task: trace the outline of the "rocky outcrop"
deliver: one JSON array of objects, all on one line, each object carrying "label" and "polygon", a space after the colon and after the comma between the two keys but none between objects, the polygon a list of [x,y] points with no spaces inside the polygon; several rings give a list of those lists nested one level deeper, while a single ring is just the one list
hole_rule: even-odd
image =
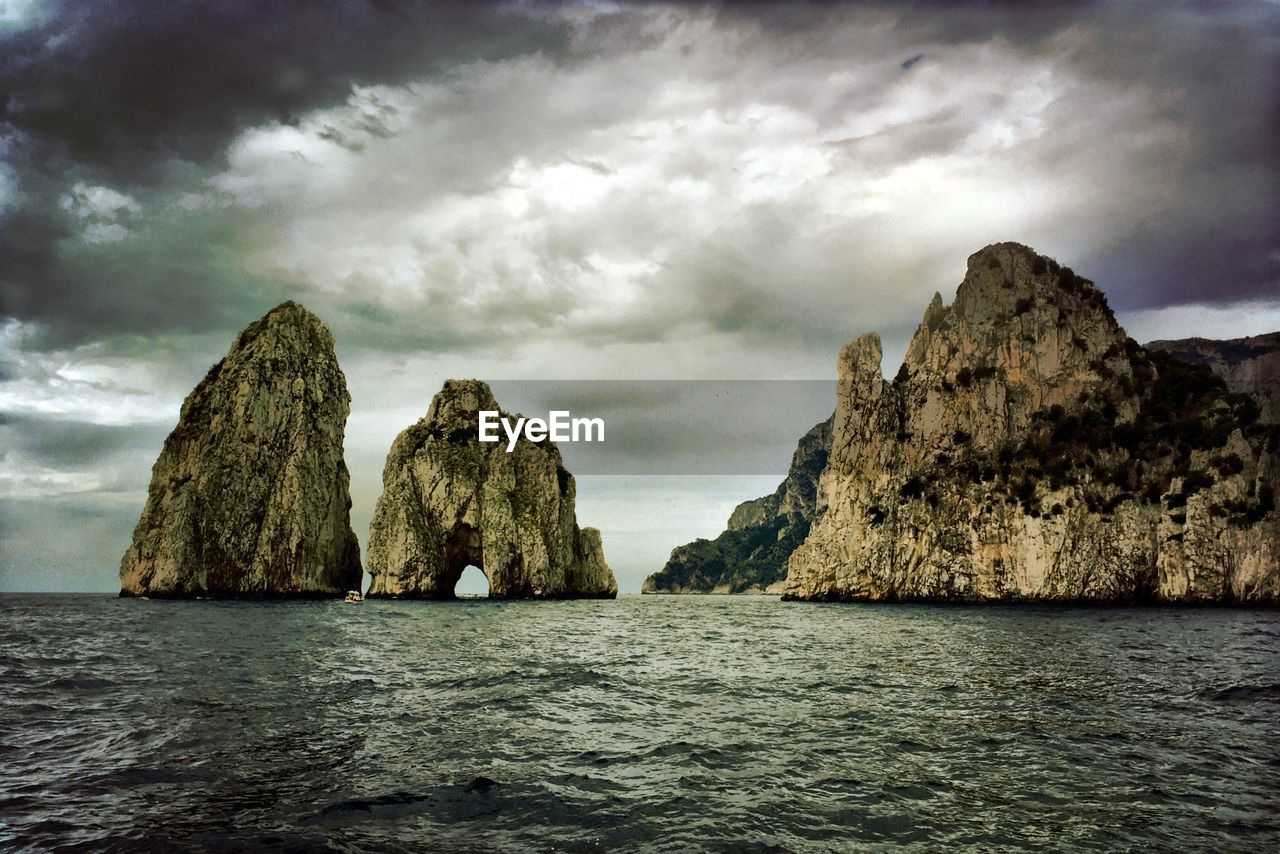
[{"label": "rocky outcrop", "polygon": [[675,549],[662,569],[646,578],[642,586],[642,593],[780,593],[790,555],[807,537],[816,506],[818,479],[826,464],[831,438],[831,418],[811,428],[801,439],[785,479],[772,494],[742,503],[732,512],[725,531],[713,540],[699,539]]},{"label": "rocky outcrop", "polygon": [[1275,507],[1280,428],[1260,422],[1256,403],[1232,392],[1209,369],[1141,348],[1124,334],[1095,285],[1018,244],[998,244],[976,253],[950,307],[935,295],[892,383],[882,378],[880,340],[872,333],[845,346],[838,359],[838,392],[830,456],[820,483],[817,518],[807,539],[790,558],[784,598],[814,600],[948,600],[1155,601],[1193,603],[1275,603],[1280,596],[1280,520]]},{"label": "rocky outcrop", "polygon": [[121,595],[163,597],[224,596],[232,597],[337,596],[362,584],[359,545],[349,523],[349,475],[343,459],[343,438],[350,400],[329,329],[304,307],[287,301],[244,330],[223,360],[216,364],[185,400],[177,426],[167,438],[153,471],[145,507],[121,566]]},{"label": "rocky outcrop", "polygon": [[368,565],[372,578],[370,597],[451,599],[462,572],[469,564],[479,567],[488,579],[490,598],[614,598],[617,593],[617,583],[604,558],[598,530],[577,527],[574,478],[564,467],[557,446],[548,440],[532,442],[522,436],[510,453],[505,442],[481,443],[478,437],[478,412],[500,410],[485,382],[450,380],[434,398],[425,417],[402,432],[393,443],[384,468],[384,491],[376,506],[369,540]]},{"label": "rocky outcrop", "polygon": [[1186,362],[1205,365],[1222,378],[1231,391],[1250,395],[1259,403],[1260,419],[1265,422],[1280,422],[1280,331],[1257,336],[1226,340],[1215,340],[1200,338],[1154,341],[1146,345],[1147,350],[1165,352]]}]

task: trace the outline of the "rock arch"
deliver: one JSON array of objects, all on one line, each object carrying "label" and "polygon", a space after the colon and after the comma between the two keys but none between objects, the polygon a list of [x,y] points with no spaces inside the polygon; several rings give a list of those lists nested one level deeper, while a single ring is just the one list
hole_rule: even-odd
[{"label": "rock arch", "polygon": [[614,577],[603,556],[599,531],[577,527],[574,479],[564,466],[558,450],[552,441],[531,442],[522,437],[510,453],[502,443],[479,443],[478,412],[500,408],[485,382],[449,380],[434,398],[425,417],[401,433],[393,444],[384,469],[384,491],[376,506],[369,542],[368,568],[373,578],[369,591],[371,597],[436,599],[454,599],[454,588],[467,564],[479,566],[489,582],[489,598],[614,598],[618,590]]},{"label": "rock arch", "polygon": [[455,590],[467,567],[474,566],[484,575],[491,591],[493,587],[492,581],[485,569],[483,544],[480,531],[467,522],[458,522],[445,538],[444,545],[444,569],[440,579],[439,588],[440,598],[452,598],[456,596]]}]

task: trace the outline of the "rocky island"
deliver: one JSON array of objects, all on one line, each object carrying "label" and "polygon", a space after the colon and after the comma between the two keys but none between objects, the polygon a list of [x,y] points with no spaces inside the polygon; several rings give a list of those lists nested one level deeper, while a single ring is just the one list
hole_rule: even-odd
[{"label": "rocky island", "polygon": [[285,302],[245,329],[225,356],[190,393],[153,469],[146,504],[120,568],[121,596],[180,597],[329,597],[360,586],[362,574],[358,541],[350,525],[349,475],[343,457],[343,440],[350,399],[328,327],[298,303]]},{"label": "rocky island", "polygon": [[1068,268],[1017,243],[989,246],[969,257],[967,273],[949,307],[936,294],[893,381],[883,379],[879,338],[872,332],[849,343],[838,356],[838,389],[829,459],[820,479],[815,520],[807,538],[790,557],[783,598],[799,600],[1068,601],[1275,604],[1280,598],[1280,525],[1275,496],[1280,474],[1280,427],[1265,422],[1257,400],[1230,389],[1210,368],[1138,346],[1118,325],[1101,291]]},{"label": "rocky island", "polygon": [[488,580],[490,598],[614,598],[618,585],[603,555],[600,534],[595,528],[578,528],[575,505],[575,483],[554,443],[520,438],[509,453],[504,444],[479,442],[479,412],[501,410],[487,384],[476,380],[448,381],[432,401],[425,417],[399,434],[392,446],[383,471],[383,493],[376,506],[369,539],[368,565],[372,578],[369,597],[451,600],[462,572],[469,564],[480,568]]}]

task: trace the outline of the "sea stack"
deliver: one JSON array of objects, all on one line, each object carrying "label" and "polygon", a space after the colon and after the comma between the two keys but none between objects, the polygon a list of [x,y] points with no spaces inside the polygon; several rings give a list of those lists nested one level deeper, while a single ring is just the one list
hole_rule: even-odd
[{"label": "sea stack", "polygon": [[185,399],[179,419],[153,468],[146,505],[121,565],[121,596],[182,597],[331,597],[360,586],[362,574],[358,541],[350,525],[349,475],[343,457],[343,440],[350,399],[335,353],[333,335],[317,317],[294,302],[283,303],[244,330],[229,351]]},{"label": "sea stack", "polygon": [[674,549],[662,569],[646,578],[641,593],[746,594],[781,593],[790,555],[807,536],[815,513],[819,478],[826,465],[831,441],[832,419],[828,419],[810,429],[799,441],[786,477],[772,494],[738,504],[728,519],[726,530],[713,540],[699,539]]},{"label": "sea stack", "polygon": [[1232,392],[1209,368],[1145,350],[1126,336],[1095,285],[1024,246],[1004,242],[970,256],[967,273],[950,307],[935,295],[892,383],[882,378],[880,341],[873,333],[854,340],[839,354],[837,399],[830,456],[821,478],[817,516],[807,539],[790,557],[784,598],[810,600],[1077,601],[1275,604],[1280,598],[1280,524],[1274,495],[1280,482],[1280,428],[1262,421],[1259,404],[1249,396]]},{"label": "sea stack", "polygon": [[368,549],[371,598],[453,599],[455,585],[468,564],[480,568],[488,580],[490,598],[614,598],[618,592],[614,575],[604,559],[599,531],[577,527],[574,478],[564,467],[558,448],[549,440],[533,442],[522,436],[509,453],[506,442],[479,442],[479,412],[501,410],[486,382],[449,380],[432,401],[425,417],[399,434],[388,455],[383,476],[384,491],[375,508]]}]

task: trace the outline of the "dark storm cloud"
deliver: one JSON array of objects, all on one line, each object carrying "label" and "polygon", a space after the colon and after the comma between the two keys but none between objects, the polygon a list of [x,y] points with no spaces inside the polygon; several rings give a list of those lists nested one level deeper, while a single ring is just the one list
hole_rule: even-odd
[{"label": "dark storm cloud", "polygon": [[[1280,85],[1280,6],[1272,2],[1071,3],[1058,0],[974,0],[958,2],[907,2],[860,4],[860,10],[876,9],[894,17],[903,30],[915,33],[921,44],[953,45],[997,38],[1030,50],[1042,49],[1069,28],[1091,28],[1097,43],[1073,56],[1075,63],[1119,91],[1140,81],[1156,81],[1179,96],[1170,100],[1160,116],[1187,129],[1193,150],[1166,208],[1151,211],[1148,220],[1122,245],[1111,245],[1071,262],[1097,276],[1119,310],[1140,310],[1187,303],[1225,303],[1280,296]],[[835,16],[853,11],[848,3],[820,3],[773,9],[766,4],[746,3],[726,7],[785,31],[809,28],[818,7]],[[941,151],[951,142],[943,128],[916,123],[902,130],[907,144],[899,156],[926,149],[935,138]],[[927,54],[918,51],[900,63],[904,71],[914,68]],[[1087,125],[1091,117],[1081,113],[1070,120]],[[1092,143],[1107,146],[1105,137]]]},{"label": "dark storm cloud", "polygon": [[17,414],[0,414],[0,434],[7,447],[44,466],[61,469],[73,468],[96,463],[121,452],[144,451],[151,454],[168,432],[168,427],[153,424],[137,425],[105,425]]},{"label": "dark storm cloud", "polygon": [[0,99],[3,121],[54,144],[46,156],[65,154],[77,163],[105,167],[126,184],[153,176],[169,157],[200,162],[218,155],[230,136],[244,126],[273,118],[287,123],[309,108],[342,100],[353,84],[398,82],[408,76],[422,77],[459,63],[557,47],[558,32],[528,17],[508,14],[495,4],[467,2],[400,3],[371,0],[278,0],[266,4],[249,0],[190,0],[160,3],[70,1],[49,3],[39,25],[0,36]]},{"label": "dark storm cloud", "polygon": [[[306,115],[343,102],[355,86],[428,81],[473,61],[550,55],[562,73],[519,103],[478,89],[458,91],[472,102],[412,106],[401,116],[375,93],[364,96],[362,112],[306,133],[357,157],[399,133],[397,122],[424,121],[412,110],[441,110],[439,138],[422,135],[433,170],[471,183],[420,187],[422,192],[482,193],[493,169],[516,160],[523,144],[537,159],[558,151],[566,163],[609,177],[616,165],[572,149],[660,93],[673,65],[627,68],[626,54],[673,37],[654,25],[655,5],[623,6],[614,12],[528,3],[521,7],[474,3],[46,3],[34,26],[0,34],[0,156],[20,179],[20,198],[7,209],[0,203],[0,313],[50,324],[53,344],[82,342],[122,332],[232,330],[285,298],[301,297],[358,341],[387,316],[379,341],[388,348],[465,350],[476,339],[456,324],[467,313],[471,288],[461,281],[452,290],[425,272],[432,299],[407,323],[401,306],[379,304],[372,297],[385,285],[374,274],[352,276],[315,299],[307,272],[245,262],[291,216],[233,205],[177,210],[181,188],[197,189],[226,166],[228,146],[250,127],[302,127]],[[820,108],[832,114],[873,114],[895,90],[894,75],[914,79],[959,46],[1004,45],[1013,57],[1052,57],[1058,74],[1079,73],[1084,86],[1117,92],[1142,85],[1175,93],[1135,122],[1163,121],[1184,129],[1189,150],[1180,175],[1170,178],[1156,164],[1129,164],[1151,173],[1148,183],[1167,183],[1168,204],[1130,218],[1123,245],[1088,246],[1070,261],[1103,281],[1119,309],[1198,301],[1236,301],[1276,291],[1277,202],[1276,13],[1272,5],[1014,3],[722,4],[716,31],[750,34],[726,49],[739,52],[740,81],[708,65],[705,82],[721,88],[708,110],[741,110],[744,103]],[[740,245],[704,240],[705,255],[686,254],[670,285],[656,287],[655,304],[674,299],[665,312],[636,309],[581,319],[582,293],[551,281],[534,298],[510,298],[484,307],[493,330],[555,329],[573,315],[584,340],[660,341],[674,313],[715,332],[824,339],[843,334],[839,317],[797,303],[752,249],[806,224],[793,204],[741,203]],[[828,145],[872,172],[957,151],[1008,92],[999,89]],[[556,276],[591,275],[591,256],[603,241],[662,244],[653,219],[665,214],[624,199],[610,209],[615,234],[605,237],[595,220],[549,229],[537,250]],[[1133,139],[1110,139],[1079,91],[1061,93],[1053,124],[1033,152],[1011,149],[1009,159],[1033,157],[1046,171],[1087,147],[1135,146]],[[879,62],[875,40],[848,46],[861,27],[887,26],[889,74],[872,75],[836,103],[804,105],[833,58]],[[64,204],[71,183],[100,184],[131,195],[141,212],[88,220]],[[658,178],[673,183],[723,168],[716,150],[688,146],[688,163],[666,167]],[[612,80],[579,83],[574,71],[614,51],[621,63]],[[527,270],[496,265],[493,274],[517,281]],[[848,280],[865,279],[854,243]],[[777,79],[754,73],[753,63],[774,63]],[[1026,235],[991,232],[982,242]]]},{"label": "dark storm cloud", "polygon": [[1271,3],[1186,4],[1170,4],[1155,15],[1146,4],[1115,4],[1097,9],[1093,21],[1101,37],[1096,47],[1079,57],[1099,78],[1119,88],[1142,78],[1161,81],[1165,88],[1176,93],[1154,117],[1187,129],[1189,154],[1176,183],[1169,187],[1170,202],[1122,244],[1101,248],[1094,257],[1077,260],[1077,268],[1092,265],[1092,275],[1105,285],[1112,303],[1120,311],[1193,303],[1224,303],[1280,296],[1280,97],[1280,7]]},{"label": "dark storm cloud", "polygon": [[[176,3],[56,2],[44,4],[31,27],[0,33],[0,144],[0,153],[20,179],[20,203],[6,215],[0,203],[0,314],[51,323],[58,343],[75,343],[118,332],[229,328],[295,294],[287,284],[268,280],[247,289],[234,252],[238,219],[232,211],[213,211],[178,228],[161,212],[146,244],[83,249],[74,245],[83,224],[59,206],[72,179],[127,189],[152,207],[160,190],[216,168],[228,141],[244,127],[266,121],[290,122],[313,107],[342,101],[354,85],[427,78],[456,64],[559,48],[559,30],[494,4],[463,2],[413,3],[293,0],[269,3],[192,0]],[[371,120],[363,129],[375,135],[386,131]]]},{"label": "dark storm cloud", "polygon": [[47,323],[37,343],[49,347],[86,342],[117,334],[150,334],[169,331],[201,332],[242,326],[293,294],[288,284],[245,277],[229,247],[237,240],[237,220],[231,212],[222,210],[177,218],[160,214],[145,227],[141,240],[96,244],[77,240],[79,226],[56,208],[53,196],[2,219],[0,253],[5,265],[0,271],[0,297],[7,315]]}]

